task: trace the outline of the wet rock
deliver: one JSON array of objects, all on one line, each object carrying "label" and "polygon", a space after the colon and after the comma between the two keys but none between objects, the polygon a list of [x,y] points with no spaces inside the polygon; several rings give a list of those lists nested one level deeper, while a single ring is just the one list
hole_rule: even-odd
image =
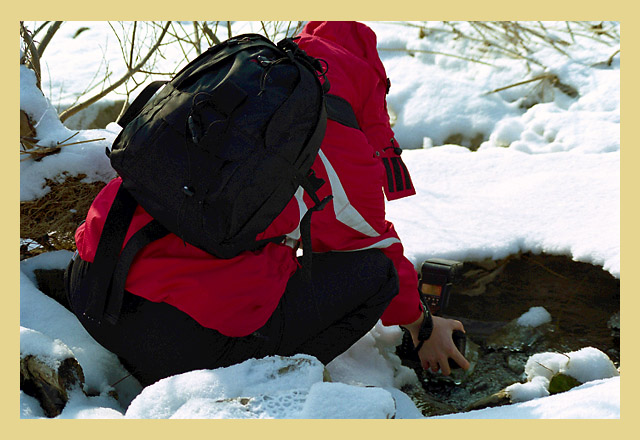
[{"label": "wet rock", "polygon": [[40,403],[47,417],[56,417],[61,413],[69,399],[69,391],[77,387],[82,388],[84,381],[84,375],[81,367],[75,358],[70,357],[62,360],[57,368],[53,367],[50,363],[34,355],[27,355],[20,358],[20,389],[29,395],[36,398]]},{"label": "wet rock", "polygon": [[607,324],[609,328],[613,331],[615,330],[620,331],[620,312],[618,312],[613,315],[612,315]]},{"label": "wet rock", "polygon": [[464,411],[469,411],[483,409],[485,408],[502,406],[512,404],[510,396],[508,392],[504,390],[500,390],[500,391],[489,396],[480,399],[472,403],[465,408]]},{"label": "wet rock", "polygon": [[523,352],[528,350],[550,333],[554,332],[555,329],[553,324],[544,324],[534,327],[520,325],[516,319],[498,330],[488,338],[485,347],[490,350],[505,350],[515,352]]},{"label": "wet rock", "polygon": [[517,374],[522,374],[524,371],[525,365],[528,359],[528,355],[521,353],[514,353],[507,356],[507,367],[512,371]]},{"label": "wet rock", "polygon": [[438,399],[425,391],[424,387],[414,386],[406,386],[401,389],[404,393],[408,395],[417,407],[425,417],[444,415],[458,412],[458,408],[453,405],[449,404]]},{"label": "wet rock", "polygon": [[611,330],[611,335],[619,347],[620,331],[620,311],[611,316],[607,323],[607,327]]}]

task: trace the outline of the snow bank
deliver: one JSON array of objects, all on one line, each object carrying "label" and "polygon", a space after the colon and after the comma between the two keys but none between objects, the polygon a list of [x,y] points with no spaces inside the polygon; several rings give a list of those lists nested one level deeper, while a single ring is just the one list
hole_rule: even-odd
[{"label": "snow bank", "polygon": [[500,259],[519,252],[529,252],[571,256],[575,260],[602,266],[614,276],[620,277],[620,152],[593,154],[560,153],[533,155],[512,149],[494,148],[475,153],[458,146],[445,146],[424,150],[405,151],[402,156],[410,171],[418,195],[387,204],[387,215],[402,238],[406,256],[417,265],[428,258],[439,257],[465,261],[487,259]]},{"label": "snow bank", "polygon": [[186,373],[161,380],[145,389],[131,404],[125,414],[126,418],[277,418],[389,418],[395,416],[396,411],[393,397],[388,391],[373,387],[362,387],[338,383],[323,382],[323,365],[315,358],[303,354],[288,358],[275,356],[257,360],[252,358],[240,364],[214,370],[202,370]]},{"label": "snow bank", "polygon": [[513,384],[506,388],[513,402],[521,402],[549,395],[549,386],[553,377],[559,374],[564,374],[574,378],[580,383],[584,383],[619,376],[619,373],[607,355],[594,347],[586,347],[577,351],[565,354],[561,353],[539,353],[530,357],[525,366],[525,372],[528,382]]},{"label": "snow bank", "polygon": [[[61,354],[72,354],[78,361],[85,375],[85,390],[106,396],[114,388],[112,384],[127,376],[127,372],[114,354],[106,350],[91,337],[73,314],[57,302],[44,294],[38,289],[33,272],[36,268],[51,269],[64,269],[73,255],[67,251],[42,253],[41,255],[21,262],[20,281],[20,310],[21,344],[20,348],[22,353],[53,355],[55,359],[59,359]],[[115,387],[122,401],[126,404],[142,390],[140,384],[130,376]]]},{"label": "snow bank", "polygon": [[20,70],[20,106],[31,118],[35,123],[39,146],[50,147],[62,144],[92,141],[85,143],[63,146],[59,153],[47,156],[38,161],[30,160],[20,161],[20,200],[25,201],[37,199],[48,193],[51,189],[46,183],[45,178],[59,183],[66,178],[83,174],[87,176],[82,180],[88,183],[96,181],[107,181],[115,177],[115,172],[111,167],[104,148],[110,147],[118,133],[111,130],[85,130],[77,132],[67,129],[60,121],[54,108],[35,85],[35,73],[22,64]]}]

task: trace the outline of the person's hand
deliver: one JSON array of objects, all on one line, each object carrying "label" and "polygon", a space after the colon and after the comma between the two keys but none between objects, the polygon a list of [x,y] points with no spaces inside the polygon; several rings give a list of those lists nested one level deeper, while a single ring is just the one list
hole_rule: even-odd
[{"label": "person's hand", "polygon": [[[470,364],[459,351],[455,345],[452,338],[452,334],[454,330],[459,330],[464,332],[464,328],[461,322],[456,320],[448,319],[436,316],[432,316],[433,324],[433,330],[429,339],[424,342],[418,354],[421,364],[424,369],[429,369],[434,372],[441,371],[441,373],[448,376],[451,372],[448,361],[449,357],[463,369],[468,371]],[[415,347],[418,343],[417,334],[424,315],[422,315],[417,321],[409,325],[405,326],[411,334],[413,341]]]},{"label": "person's hand", "polygon": [[434,372],[441,371],[444,375],[448,376],[451,372],[448,360],[450,358],[458,364],[463,370],[469,370],[470,364],[460,352],[455,345],[452,338],[452,334],[454,330],[459,330],[464,332],[464,327],[460,321],[433,316],[433,330],[429,339],[424,342],[418,354],[420,358],[423,369],[430,369]]}]

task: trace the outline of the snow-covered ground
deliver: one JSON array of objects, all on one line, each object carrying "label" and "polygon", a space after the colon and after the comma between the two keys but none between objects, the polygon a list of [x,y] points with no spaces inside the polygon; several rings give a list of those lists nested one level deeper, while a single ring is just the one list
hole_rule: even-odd
[{"label": "snow-covered ground", "polygon": [[[441,30],[443,24],[429,23],[426,38],[419,38],[419,29],[404,23],[367,23],[376,31],[381,57],[392,83],[388,101],[395,120],[394,130],[419,195],[387,204],[387,212],[404,243],[407,257],[417,265],[430,256],[468,261],[489,258],[498,259],[520,251],[561,255],[600,266],[620,279],[620,63],[619,42],[581,36],[586,32],[567,33],[565,24],[545,23],[546,32],[569,43],[560,51],[532,37],[529,70],[522,59],[486,56],[481,63],[462,60],[450,54],[473,54],[477,44]],[[399,387],[416,379],[414,373],[402,366],[392,350],[400,338],[399,328],[378,325],[349,350],[327,366],[334,383],[322,383],[322,365],[312,358],[254,360],[222,370],[193,372],[165,379],[143,390],[129,377],[115,386],[121,403],[106,395],[112,385],[127,374],[115,356],[98,346],[86,333],[73,315],[37,289],[32,271],[36,268],[64,268],[71,254],[57,251],[22,262],[20,277],[21,352],[38,354],[53,360],[70,350],[84,369],[87,390],[97,397],[75,393],[60,418],[212,418],[216,417],[313,418],[385,418],[395,411],[397,419],[423,417]],[[449,415],[442,418],[620,418],[620,378],[604,354],[587,348],[564,355],[539,354],[531,358],[522,384],[512,388],[521,402],[503,407]],[[114,73],[120,53],[104,22],[65,22],[43,57],[43,90],[55,95],[56,103],[68,104],[73,93],[85,90],[100,63],[107,59]],[[73,140],[105,139],[63,148],[62,152],[37,162],[21,161],[20,200],[35,199],[48,191],[43,179],[57,177],[62,172],[87,174],[87,180],[109,180],[114,174],[103,151],[118,133],[113,123],[104,129],[81,131]],[[62,141],[75,133],[57,122],[53,106],[34,91],[32,73],[21,67],[21,104],[49,134],[40,143]],[[566,374],[577,371],[587,383],[564,393],[547,397],[548,370],[533,368],[539,363]],[[21,418],[45,417],[36,400],[21,392]],[[487,93],[543,74],[557,79],[555,85],[534,81],[493,93]],[[475,152],[451,142],[469,146],[479,134],[486,139]],[[268,380],[271,373],[293,363],[292,373]],[[235,33],[257,30],[254,23],[235,23]],[[619,24],[603,23],[619,35]],[[72,38],[79,28],[89,27],[76,38]],[[462,31],[469,31],[462,22],[457,24]]]}]

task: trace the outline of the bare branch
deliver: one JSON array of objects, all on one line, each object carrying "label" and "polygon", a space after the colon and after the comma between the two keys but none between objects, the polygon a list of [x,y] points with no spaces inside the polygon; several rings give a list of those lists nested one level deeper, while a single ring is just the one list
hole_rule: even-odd
[{"label": "bare branch", "polygon": [[202,25],[202,29],[204,34],[210,39],[213,44],[220,44],[220,40],[216,37],[215,33],[209,28],[206,22],[205,21]]},{"label": "bare branch", "polygon": [[194,45],[196,50],[196,54],[199,55],[201,54],[201,40],[198,23],[197,21],[193,21],[194,33]]},{"label": "bare branch", "polygon": [[127,66],[130,70],[133,65],[134,59],[135,38],[137,27],[137,21],[134,21],[133,26],[133,30],[131,40],[131,48],[129,57],[129,61],[127,65]]},{"label": "bare branch", "polygon": [[154,52],[158,49],[172,22],[168,21],[162,31],[155,44],[138,64],[133,67],[129,67],[127,72],[124,76],[96,95],[81,103],[65,110],[60,115],[60,120],[64,122],[66,119],[93,104],[123,84],[135,74],[141,70]]},{"label": "bare branch", "polygon": [[33,33],[33,34],[34,39],[36,35],[50,23],[50,21],[44,21]]},{"label": "bare branch", "polygon": [[38,47],[38,54],[40,58],[42,58],[44,51],[54,35],[60,27],[63,22],[61,21],[56,21],[49,27],[45,36],[40,43]]}]

